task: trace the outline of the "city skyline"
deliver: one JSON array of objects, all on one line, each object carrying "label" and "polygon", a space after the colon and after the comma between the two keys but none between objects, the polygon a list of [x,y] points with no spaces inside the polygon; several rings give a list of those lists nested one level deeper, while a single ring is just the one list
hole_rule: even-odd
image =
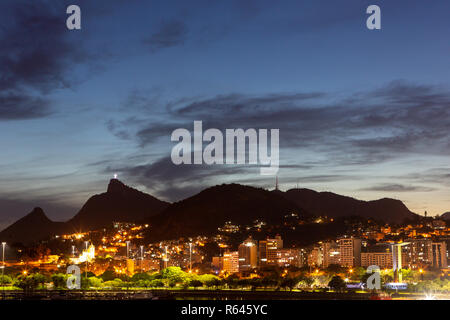
[{"label": "city skyline", "polygon": [[448,173],[450,111],[448,20],[449,3],[416,1],[382,2],[382,29],[369,31],[365,26],[367,1],[350,1],[345,5],[323,1],[288,1],[281,5],[266,1],[235,1],[213,4],[207,1],[162,3],[156,2],[110,2],[105,6],[77,0],[82,10],[82,30],[68,31],[65,26],[67,2],[31,4],[27,1],[4,1],[0,5],[2,19],[0,63],[3,69],[0,79],[0,145],[3,156],[0,161],[0,230],[39,206],[54,220],[64,221],[72,217],[90,196],[104,191],[105,182],[114,175],[143,191],[165,200],[176,201],[188,197],[209,186],[233,182],[268,188],[275,185],[275,177],[260,177],[258,169],[251,166],[174,166],[170,160],[170,134],[176,127],[191,128],[194,120],[202,120],[208,128],[280,128],[280,170],[278,174],[280,189],[286,190],[297,186],[370,200],[386,197],[401,199],[413,213],[435,215],[450,211]]}]

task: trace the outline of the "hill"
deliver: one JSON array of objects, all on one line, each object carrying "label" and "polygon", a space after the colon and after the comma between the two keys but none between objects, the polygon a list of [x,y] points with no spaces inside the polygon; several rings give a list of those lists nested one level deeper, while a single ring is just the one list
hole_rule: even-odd
[{"label": "hill", "polygon": [[269,223],[279,223],[285,214],[295,212],[301,215],[307,214],[305,211],[283,197],[266,190],[237,184],[229,184],[212,187],[204,190],[196,195],[171,205],[160,214],[148,220],[152,226],[151,231],[148,235],[149,240],[156,241],[163,239],[173,239],[184,236],[205,235],[215,234],[218,228],[223,226],[228,221],[241,225],[250,224],[257,219],[262,219]]},{"label": "hill", "polygon": [[292,189],[283,193],[286,198],[314,215],[321,215],[334,218],[346,216],[359,216],[367,218],[372,218],[389,223],[400,223],[407,219],[413,219],[418,216],[412,212],[399,200],[386,198],[370,201],[363,201],[329,192],[318,192],[308,189]]},{"label": "hill", "polygon": [[28,244],[38,240],[42,240],[60,232],[64,227],[64,222],[54,222],[49,219],[41,208],[36,208],[24,217],[20,219],[7,228],[0,232],[0,241],[4,241],[10,244],[17,243]]},{"label": "hill", "polygon": [[450,212],[445,212],[447,213],[442,214],[440,218],[446,220],[450,220]]},{"label": "hill", "polygon": [[108,226],[113,222],[117,221],[132,222],[140,222],[145,220],[152,216],[161,212],[170,205],[168,203],[160,200],[152,196],[125,185],[120,181],[116,179],[111,179],[108,186],[107,192],[92,196],[75,216],[67,222],[68,226],[73,230],[80,231],[93,230]]}]

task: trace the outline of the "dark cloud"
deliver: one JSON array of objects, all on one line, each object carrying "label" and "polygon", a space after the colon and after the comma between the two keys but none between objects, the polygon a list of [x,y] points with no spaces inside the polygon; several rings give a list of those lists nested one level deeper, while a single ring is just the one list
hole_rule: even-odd
[{"label": "dark cloud", "polygon": [[50,109],[50,105],[49,101],[43,98],[37,97],[33,97],[22,94],[21,95],[10,93],[6,93],[4,94],[0,94],[0,120],[10,120],[25,119],[38,118],[46,116],[51,113]]},{"label": "dark cloud", "polygon": [[410,181],[414,183],[424,183],[444,186],[449,187],[450,185],[450,168],[432,168],[420,172],[416,172],[404,175],[392,177],[396,179],[401,179],[406,181]]},{"label": "dark cloud", "polygon": [[354,95],[348,98],[330,102],[330,96],[323,93],[275,94],[257,96],[251,96],[239,94],[220,95],[210,99],[199,99],[192,101],[185,99],[167,105],[166,121],[155,122],[148,119],[133,120],[132,126],[135,130],[135,136],[143,147],[162,137],[169,137],[173,130],[180,127],[191,128],[194,120],[202,120],[205,128],[280,128],[280,147],[285,148],[308,148],[332,154],[334,158],[348,159],[349,163],[387,160],[407,152],[419,153],[424,151],[435,154],[449,154],[450,139],[447,132],[450,125],[450,92],[443,88],[428,86],[417,86],[402,82],[395,82],[375,91]]},{"label": "dark cloud", "polygon": [[71,67],[91,59],[88,55],[82,51],[79,41],[75,41],[74,36],[67,31],[65,20],[65,8],[63,2],[55,3],[43,2],[38,4],[26,1],[7,1],[0,5],[3,19],[0,34],[0,41],[1,45],[0,56],[0,120],[23,119],[42,117],[51,113],[50,102],[45,96],[57,89],[71,88],[78,80]]},{"label": "dark cloud", "polygon": [[434,188],[419,186],[396,184],[379,184],[381,185],[377,185],[366,188],[361,189],[359,190],[366,191],[371,191],[390,192],[430,192],[435,190]]},{"label": "dark cloud", "polygon": [[[227,128],[280,128],[280,161],[286,165],[286,170],[296,170],[287,166],[292,162],[288,151],[293,150],[296,154],[313,153],[320,156],[315,166],[364,166],[400,158],[413,154],[450,155],[448,129],[450,125],[450,93],[448,89],[436,86],[417,85],[401,81],[395,81],[376,90],[349,95],[339,99],[331,94],[318,92],[285,94],[281,93],[256,96],[240,94],[221,95],[211,98],[184,98],[166,105],[165,118],[160,117],[158,121],[140,116],[116,125],[115,132],[127,132],[127,137],[135,139],[143,148],[156,143],[163,141],[167,147],[167,155],[170,151],[170,133],[177,128],[186,128],[192,130],[194,120],[203,120],[203,129],[216,128],[223,130]],[[204,168],[200,166],[187,166],[175,168],[168,159],[163,159],[149,166],[123,168],[136,177],[143,177],[149,181],[169,182],[164,189],[170,190],[183,181],[194,180],[196,184],[205,184],[210,176],[242,173],[217,166]],[[349,175],[308,175],[297,171],[294,181],[304,176],[303,181],[325,182],[349,179]],[[403,191],[401,187],[389,189],[388,186],[380,186],[380,191]],[[141,111],[143,99],[139,97],[137,105]],[[293,162],[303,165],[301,156]],[[133,111],[132,103],[127,107]],[[405,187],[404,191],[412,190]]]},{"label": "dark cloud", "polygon": [[168,21],[162,23],[159,30],[146,39],[144,40],[144,44],[150,47],[151,51],[155,52],[161,49],[175,46],[182,45],[186,39],[188,33],[188,29],[184,22],[178,20]]}]

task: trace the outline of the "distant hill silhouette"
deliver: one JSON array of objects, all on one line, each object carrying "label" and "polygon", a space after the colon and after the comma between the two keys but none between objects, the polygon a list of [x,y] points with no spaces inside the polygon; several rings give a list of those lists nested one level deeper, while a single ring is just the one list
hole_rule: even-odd
[{"label": "distant hill silhouette", "polygon": [[450,220],[450,212],[447,212],[443,214],[439,217],[442,219],[446,220]]},{"label": "distant hill silhouette", "polygon": [[169,206],[169,203],[160,200],[152,196],[125,185],[120,181],[116,179],[112,179],[109,183],[107,191],[108,192],[92,196],[75,216],[66,223],[74,230],[93,230],[108,226],[114,221],[139,222],[159,213]]},{"label": "distant hill silhouette", "polygon": [[370,201],[363,201],[329,192],[318,192],[308,189],[292,189],[285,192],[276,191],[280,194],[284,194],[286,198],[314,215],[321,215],[333,218],[347,216],[359,216],[367,218],[372,218],[389,223],[400,223],[407,219],[413,219],[418,216],[409,210],[400,200],[386,198]]},{"label": "distant hill silhouette", "polygon": [[258,218],[262,218],[268,223],[276,223],[280,222],[283,216],[290,213],[295,212],[301,215],[307,214],[305,211],[283,197],[279,195],[263,189],[235,184],[230,184],[226,185],[220,185],[206,189],[194,196],[173,204],[160,214],[154,217],[149,219],[152,227],[148,236],[149,240],[174,239],[183,236],[205,235],[216,234],[218,227],[222,227],[228,220],[236,224],[249,224]]},{"label": "distant hill silhouette", "polygon": [[[250,224],[255,220],[261,218],[270,224],[277,224],[285,214],[295,212],[302,216],[312,215],[324,215],[331,217],[358,216],[375,219],[390,223],[400,223],[407,219],[414,219],[418,216],[410,211],[401,201],[387,198],[371,201],[363,201],[329,192],[318,192],[307,189],[292,189],[285,192],[277,190],[272,191],[236,184],[221,185],[208,188],[197,194],[184,200],[170,204],[126,185],[116,179],[109,181],[107,192],[92,196],[75,216],[67,222],[54,222],[47,218],[42,209],[38,208],[0,233],[0,241],[27,243],[47,238],[52,235],[64,233],[94,230],[109,226],[115,221],[130,222],[147,222],[153,225],[147,237],[150,240],[174,239],[182,236],[206,235],[213,234],[228,221],[241,225]],[[446,213],[447,220],[450,213]]]},{"label": "distant hill silhouette", "polygon": [[49,219],[41,208],[34,209],[31,213],[14,223],[10,226],[0,233],[0,241],[6,241],[9,243],[20,242],[24,244],[46,239],[53,235],[67,233],[94,230],[109,226],[115,221],[130,222],[140,222],[164,210],[169,204],[152,196],[127,186],[115,178],[109,182],[107,192],[92,196],[75,216],[67,222],[54,222]]},{"label": "distant hill silhouette", "polygon": [[24,217],[20,219],[0,233],[0,241],[5,241],[10,244],[17,243],[28,244],[38,240],[45,239],[57,233],[64,228],[64,222],[54,222],[49,219],[41,208],[35,208],[34,210]]}]

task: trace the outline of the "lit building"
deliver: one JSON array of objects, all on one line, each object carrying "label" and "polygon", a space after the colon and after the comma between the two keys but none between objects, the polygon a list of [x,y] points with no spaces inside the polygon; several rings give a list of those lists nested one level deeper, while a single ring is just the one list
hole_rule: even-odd
[{"label": "lit building", "polygon": [[384,238],[385,234],[377,231],[370,231],[368,232],[367,233],[367,239],[379,241],[380,241]]},{"label": "lit building", "polygon": [[246,240],[238,247],[239,259],[239,271],[249,270],[253,269],[257,267],[258,258],[257,256],[258,252],[257,247],[257,243],[251,237]]},{"label": "lit building", "polygon": [[445,221],[441,220],[433,220],[432,223],[432,227],[435,229],[440,229],[442,230],[446,228],[446,224]]},{"label": "lit building", "polygon": [[436,268],[442,269],[446,269],[448,267],[447,258],[447,253],[446,242],[434,242],[436,243],[432,243],[432,266]]},{"label": "lit building", "polygon": [[322,265],[323,258],[322,256],[322,252],[320,247],[313,247],[309,253],[307,259],[308,266],[314,267],[318,267]]},{"label": "lit building", "polygon": [[278,250],[283,248],[283,242],[282,237],[278,235],[272,239],[268,238],[264,240],[259,241],[259,261],[260,265],[278,265],[277,254]]},{"label": "lit building", "polygon": [[71,258],[72,263],[77,264],[87,262],[85,261],[90,262],[95,259],[95,246],[91,244],[88,248],[87,250],[83,250],[81,254],[78,258]]},{"label": "lit building", "polygon": [[223,257],[217,256],[215,257],[213,257],[212,260],[211,267],[214,269],[219,270],[219,271],[223,269]]},{"label": "lit building", "polygon": [[322,256],[323,254],[322,264],[323,268],[327,268],[330,265],[339,265],[340,263],[340,256],[339,245],[334,241],[330,241],[328,242],[324,242],[321,244]]},{"label": "lit building", "polygon": [[432,264],[433,255],[432,254],[432,241],[429,239],[410,239],[406,241],[410,242],[405,248],[408,253],[409,264],[412,269],[416,269],[424,267]]},{"label": "lit building", "polygon": [[340,238],[337,242],[339,246],[340,260],[340,266],[352,267],[361,266],[361,239],[350,237],[352,238]]},{"label": "lit building", "polygon": [[239,272],[239,252],[237,251],[229,252],[229,251],[224,253],[223,258],[223,271],[232,274],[230,273],[235,273]]},{"label": "lit building", "polygon": [[373,246],[365,248],[364,252],[361,252],[361,266],[365,268],[369,266],[374,265],[378,266],[383,269],[389,268],[389,269],[393,267],[393,256],[390,244],[378,244]]},{"label": "lit building", "polygon": [[305,263],[305,255],[303,250],[301,249],[293,249],[283,248],[285,249],[280,249],[277,251],[277,255],[278,265],[281,267],[290,267],[288,266],[302,267]]},{"label": "lit building", "polygon": [[159,271],[160,269],[160,261],[156,259],[140,259],[136,261],[137,268],[142,272],[155,271]]},{"label": "lit building", "polygon": [[127,259],[126,262],[127,268],[127,272],[129,275],[133,275],[134,273],[135,267],[135,263],[134,259]]}]

